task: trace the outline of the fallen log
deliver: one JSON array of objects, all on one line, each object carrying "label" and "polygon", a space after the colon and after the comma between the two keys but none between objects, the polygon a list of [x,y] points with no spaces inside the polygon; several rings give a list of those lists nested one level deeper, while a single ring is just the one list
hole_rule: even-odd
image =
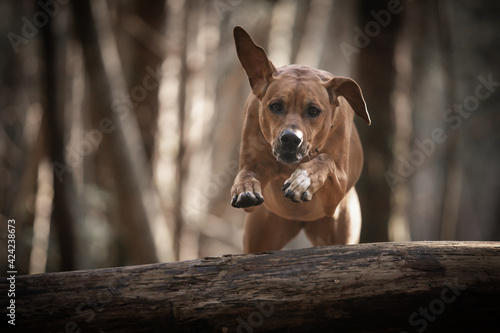
[{"label": "fallen log", "polygon": [[[404,243],[380,243],[300,249],[251,255],[228,255],[181,262],[21,276],[15,276],[15,298],[0,298],[0,308],[3,314],[2,327],[14,327],[8,324],[10,300],[15,300],[15,331],[22,332],[316,332],[435,332],[453,331],[498,332],[500,321],[500,242],[408,242]],[[1,290],[12,288],[12,280],[1,279]]]}]

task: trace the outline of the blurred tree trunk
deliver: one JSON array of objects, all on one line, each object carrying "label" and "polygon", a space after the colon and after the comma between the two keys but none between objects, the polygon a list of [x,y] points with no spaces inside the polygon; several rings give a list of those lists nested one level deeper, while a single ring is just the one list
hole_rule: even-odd
[{"label": "blurred tree trunk", "polygon": [[[445,1],[442,7],[448,14],[450,27],[451,51],[455,68],[455,98],[452,105],[447,105],[443,112],[449,109],[456,109],[457,104],[462,106],[462,114],[458,117],[459,121],[448,122],[448,134],[459,133],[459,138],[455,153],[458,172],[454,178],[449,178],[450,191],[457,190],[449,208],[452,212],[449,216],[457,220],[455,225],[450,230],[453,237],[459,240],[500,240],[500,212],[498,204],[500,195],[500,156],[499,152],[500,148],[500,87],[500,22],[497,17],[500,10],[500,2],[496,1],[481,0],[479,1]],[[459,187],[454,187],[453,180],[461,183]],[[475,98],[479,103],[474,104]]]},{"label": "blurred tree trunk", "polygon": [[[459,150],[460,136],[461,132],[457,131],[449,132],[447,141],[445,147],[445,154],[443,162],[446,176],[444,182],[442,215],[440,235],[439,239],[444,240],[452,240],[456,239],[459,207],[462,187],[462,168],[459,159]],[[443,1],[434,4],[439,35],[439,43],[441,47],[443,72],[444,76],[444,96],[446,105],[452,105],[457,100],[456,87],[456,77],[455,73],[456,69],[452,55],[452,46],[450,12],[447,3]]]},{"label": "blurred tree trunk", "polygon": [[328,38],[330,32],[328,28],[331,18],[332,10],[336,2],[329,0],[315,0],[310,2],[309,11],[304,24],[303,33],[300,43],[300,47],[296,56],[296,63],[308,65],[315,68],[319,67],[329,43],[324,43]]},{"label": "blurred tree trunk", "polygon": [[146,6],[143,1],[135,1],[133,8],[122,20],[120,26],[131,38],[131,49],[123,49],[121,53],[132,52],[130,62],[126,64],[125,68],[129,68],[128,83],[134,105],[134,109],[147,157],[150,162],[150,167],[155,147],[156,132],[157,132],[159,100],[158,96],[162,73],[161,67],[165,54],[165,41],[164,32],[166,21],[166,16],[165,0],[149,2]]},{"label": "blurred tree trunk", "polygon": [[[130,4],[114,4],[118,6],[122,5],[126,7],[125,12],[117,14],[119,22],[116,33],[127,41],[118,44],[121,58],[125,68],[130,97],[142,140],[152,177],[155,162],[155,153],[157,138],[159,111],[159,92],[162,81],[163,72],[162,65],[166,55],[166,46],[167,42],[165,32],[168,14],[168,7],[165,0],[150,2],[146,5],[142,2],[137,0]],[[161,202],[159,207],[175,226],[175,214],[167,211],[165,203]],[[174,233],[172,247],[176,247]]]},{"label": "blurred tree trunk", "polygon": [[178,103],[178,110],[177,115],[179,127],[179,139],[178,150],[176,158],[176,188],[174,196],[174,216],[175,220],[174,225],[173,245],[175,258],[179,261],[180,255],[180,245],[184,224],[183,203],[184,201],[185,183],[188,176],[188,160],[189,156],[186,153],[187,148],[186,135],[186,128],[187,104],[187,86],[190,73],[187,64],[188,35],[189,27],[189,17],[190,7],[193,6],[193,2],[188,1],[183,3],[184,9],[182,12],[183,16],[181,30],[180,61],[181,59],[179,78]]},{"label": "blurred tree trunk", "polygon": [[[418,69],[414,64],[413,56],[421,36],[417,32],[421,23],[422,8],[418,6],[414,6],[411,10],[402,12],[402,26],[397,38],[395,49],[394,64],[396,72],[395,79],[395,84],[391,99],[391,105],[394,122],[394,138],[392,144],[395,164],[400,156],[408,156],[410,151],[411,141],[413,130],[412,118],[413,114],[411,99],[412,99],[412,89],[415,79],[415,73]],[[410,193],[408,184],[404,182],[400,183],[393,179],[392,178],[389,185],[393,191],[391,201],[392,206],[389,224],[389,241],[409,241],[411,238],[409,227],[409,221],[407,213],[410,200]],[[391,166],[391,170],[386,171],[385,176],[388,177],[388,172],[394,172],[394,166]]]},{"label": "blurred tree trunk", "polygon": [[[39,123],[42,112],[40,107],[33,107],[26,97],[33,93],[26,87],[28,83],[34,84],[38,87],[38,77],[34,75],[28,78],[23,74],[23,60],[18,56],[27,48],[32,47],[32,43],[28,45],[20,45],[20,52],[15,52],[7,37],[0,40],[0,47],[2,51],[0,55],[0,170],[0,232],[7,235],[7,219],[16,218],[16,267],[18,272],[27,274],[29,270],[29,256],[31,249],[31,239],[22,236],[23,231],[29,229],[33,221],[33,216],[26,208],[28,198],[31,198],[36,186],[38,161],[41,155],[47,153],[43,144],[43,140],[36,140],[41,128]],[[21,31],[23,21],[16,19],[31,12],[31,7],[35,4],[15,2],[3,2],[0,14],[0,35],[7,36],[11,31]],[[0,238],[0,261],[7,262],[7,251],[6,238]]]},{"label": "blurred tree trunk", "polygon": [[[120,102],[129,103],[130,99],[126,100],[126,86],[113,34],[109,22],[109,16],[106,2],[93,2],[87,1],[72,2],[77,31],[82,43],[86,69],[90,77],[92,91],[96,100],[100,103],[97,116],[111,140],[114,157],[115,167],[114,174],[118,188],[119,199],[118,203],[128,255],[133,263],[150,263],[158,260],[158,238],[153,237],[152,233],[155,223],[166,223],[164,216],[158,206],[159,200],[154,189],[151,185],[151,177],[146,157],[135,118],[130,107],[124,106],[119,107]],[[163,255],[168,257],[172,255],[167,253]]]},{"label": "blurred tree trunk", "polygon": [[[391,95],[394,87],[396,72],[394,66],[394,55],[397,37],[400,25],[400,16],[393,14],[387,27],[380,27],[380,33],[370,38],[366,45],[360,49],[356,80],[361,86],[372,121],[372,127],[358,126],[365,156],[364,177],[358,183],[357,187],[362,209],[363,224],[361,238],[361,242],[380,241],[388,241],[388,224],[391,207],[391,190],[384,177],[384,171],[389,169],[393,160],[392,143],[394,128],[391,104]],[[358,28],[365,31],[368,22],[376,22],[370,11],[387,10],[387,1],[359,1],[359,23]]]},{"label": "blurred tree trunk", "polygon": [[72,175],[67,171],[71,169],[66,162],[65,152],[67,133],[69,127],[65,121],[64,93],[66,84],[64,81],[65,77],[64,73],[66,60],[65,43],[66,32],[54,26],[62,20],[49,20],[43,29],[43,50],[45,66],[45,75],[41,84],[45,91],[46,99],[43,103],[46,116],[46,124],[49,128],[47,132],[50,155],[53,163],[54,179],[53,183],[54,189],[52,217],[58,237],[61,259],[61,270],[72,270],[76,268],[75,257],[75,250],[77,246],[78,239],[75,235],[75,226],[77,218],[76,192]]},{"label": "blurred tree trunk", "polygon": [[[403,161],[407,161],[409,173],[404,176],[402,187],[408,191],[406,213],[410,228],[410,232],[413,240],[436,240],[441,238],[443,229],[452,230],[456,219],[452,216],[454,211],[449,204],[455,205],[458,193],[449,193],[457,190],[456,174],[447,172],[457,168],[456,151],[459,132],[452,132],[443,121],[443,115],[456,99],[455,67],[449,53],[449,36],[446,32],[446,23],[441,22],[436,3],[432,1],[419,1],[411,4],[411,9],[405,12],[408,21],[417,22],[408,36],[413,51],[408,55],[412,67],[411,90],[411,131],[405,152],[398,151],[393,170],[405,168]],[[432,140],[435,129],[442,129],[448,138],[445,143],[437,143]],[[400,193],[396,190],[396,199]],[[448,220],[442,226],[443,219]],[[397,109],[398,114],[402,111]]]},{"label": "blurred tree trunk", "polygon": [[[342,41],[348,41],[352,34],[352,30],[346,29],[346,27],[352,27],[359,14],[356,2],[352,1],[344,1],[336,0],[330,10],[330,19],[328,31],[325,37],[326,43],[322,56],[319,68],[326,70],[337,76],[342,76],[353,77],[353,73],[356,69],[343,54],[342,50],[339,46]],[[359,123],[360,127],[365,127],[366,123]]]}]

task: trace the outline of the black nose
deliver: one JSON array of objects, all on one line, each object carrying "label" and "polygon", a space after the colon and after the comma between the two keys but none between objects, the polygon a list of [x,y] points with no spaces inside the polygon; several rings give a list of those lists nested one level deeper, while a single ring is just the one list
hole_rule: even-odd
[{"label": "black nose", "polygon": [[294,131],[286,129],[282,132],[280,137],[280,141],[283,146],[284,147],[290,149],[295,149],[299,147],[302,143],[303,141],[303,137],[302,132],[298,130],[294,130]]}]

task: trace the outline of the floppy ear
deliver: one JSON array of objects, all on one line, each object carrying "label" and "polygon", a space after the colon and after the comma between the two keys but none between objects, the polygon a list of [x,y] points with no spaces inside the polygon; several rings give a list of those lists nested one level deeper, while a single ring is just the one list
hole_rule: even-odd
[{"label": "floppy ear", "polygon": [[236,26],[233,31],[233,32],[237,54],[241,64],[247,74],[253,93],[259,98],[263,98],[268,86],[272,79],[272,74],[277,70],[269,60],[264,50],[259,46],[255,44],[247,32],[241,26]]},{"label": "floppy ear", "polygon": [[371,120],[368,112],[366,106],[361,90],[358,84],[353,80],[349,78],[343,77],[335,77],[324,84],[328,91],[330,98],[330,102],[333,104],[338,104],[337,98],[340,96],[344,97],[348,102],[356,114],[364,120],[369,125],[371,124]]}]

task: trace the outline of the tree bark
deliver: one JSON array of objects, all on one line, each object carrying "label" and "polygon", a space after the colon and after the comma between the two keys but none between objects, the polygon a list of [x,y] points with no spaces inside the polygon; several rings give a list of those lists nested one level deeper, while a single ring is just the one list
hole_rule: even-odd
[{"label": "tree bark", "polygon": [[[69,331],[142,332],[150,331],[191,332],[362,332],[468,331],[491,332],[500,325],[500,242],[410,242],[406,243],[380,243],[312,248],[248,255],[228,255],[182,262],[23,276],[17,277],[15,283],[16,329],[24,331],[51,332]],[[0,307],[4,319],[8,300],[4,297],[0,299]],[[3,279],[0,283],[2,290],[7,290],[9,283]],[[0,325],[7,326],[7,320],[2,320]]]}]

